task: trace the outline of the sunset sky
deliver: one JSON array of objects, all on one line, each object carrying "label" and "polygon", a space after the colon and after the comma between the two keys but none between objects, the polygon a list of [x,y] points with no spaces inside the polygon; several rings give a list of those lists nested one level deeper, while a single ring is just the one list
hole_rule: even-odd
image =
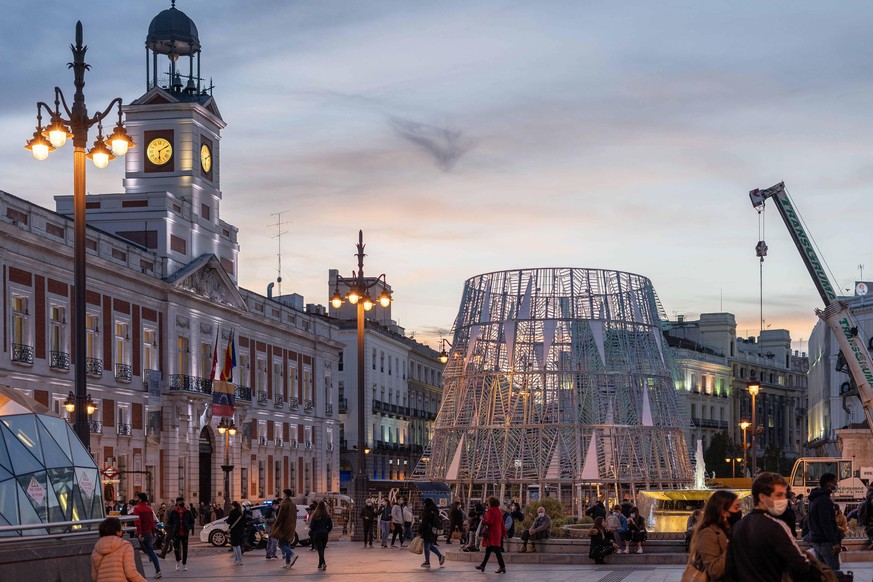
[{"label": "sunset sky", "polygon": [[[240,286],[263,293],[276,274],[278,246],[275,212],[285,211],[282,241],[283,291],[303,294],[307,302],[328,304],[327,274],[330,267],[351,274],[358,228],[365,232],[367,274],[385,273],[395,292],[394,319],[422,341],[449,335],[465,279],[484,272],[521,267],[593,267],[630,271],[650,277],[670,318],[724,310],[737,314],[739,336],[757,335],[759,327],[758,217],[748,201],[748,190],[785,181],[840,289],[850,288],[865,264],[864,280],[873,280],[870,180],[873,176],[873,4],[866,2],[735,2],[379,1],[179,0],[176,6],[196,22],[202,45],[202,72],[228,125],[222,139],[222,219],[240,227]],[[35,102],[51,100],[55,84],[72,95],[72,74],[67,68],[76,20],[83,21],[87,52],[86,97],[92,113],[118,95],[128,104],[146,91],[144,42],[149,23],[170,1],[108,2],[7,2],[0,26],[0,189],[54,210],[53,196],[72,191],[72,146],[39,163],[22,147],[35,128]],[[764,265],[764,326],[790,329],[796,348],[805,350],[820,300],[772,204],[764,219],[769,255]],[[106,170],[87,169],[89,193],[121,192],[124,164],[116,161]]]}]

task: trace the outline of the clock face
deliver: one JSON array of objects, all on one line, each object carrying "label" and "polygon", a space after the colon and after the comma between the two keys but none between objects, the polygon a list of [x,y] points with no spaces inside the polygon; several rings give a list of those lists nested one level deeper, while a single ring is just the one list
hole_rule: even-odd
[{"label": "clock face", "polygon": [[171,159],[173,151],[171,142],[163,138],[156,138],[149,143],[147,149],[147,155],[148,159],[152,164],[159,165],[164,165]]},{"label": "clock face", "polygon": [[212,154],[208,145],[202,144],[200,151],[200,156],[201,166],[204,172],[208,174],[211,170],[212,166]]}]

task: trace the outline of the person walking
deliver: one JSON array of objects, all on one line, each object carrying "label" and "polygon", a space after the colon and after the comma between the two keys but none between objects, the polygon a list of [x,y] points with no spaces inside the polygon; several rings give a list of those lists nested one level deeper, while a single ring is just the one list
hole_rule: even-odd
[{"label": "person walking", "polygon": [[696,569],[705,573],[711,582],[721,582],[729,579],[726,577],[727,563],[727,551],[731,528],[731,517],[740,512],[740,502],[738,496],[730,491],[718,490],[710,497],[704,509],[698,526],[692,538],[688,562],[694,564]]},{"label": "person walking", "polygon": [[619,547],[614,542],[606,529],[603,517],[598,516],[594,521],[593,526],[588,533],[590,539],[589,558],[594,560],[595,564],[605,564],[604,558],[608,555],[615,551]]},{"label": "person walking", "polygon": [[228,515],[227,521],[229,528],[230,545],[232,549],[234,561],[233,564],[237,566],[242,566],[242,544],[245,530],[244,515],[242,508],[238,501],[231,502],[231,510]]},{"label": "person walking", "polygon": [[289,488],[283,491],[285,496],[280,505],[273,528],[273,532],[277,539],[279,549],[283,552],[284,561],[283,568],[288,569],[292,568],[298,557],[293,551],[290,545],[295,536],[297,523],[297,505],[291,500],[292,492]]},{"label": "person walking", "polygon": [[154,576],[155,579],[160,579],[162,575],[160,563],[154,549],[153,544],[157,530],[155,520],[156,517],[153,509],[148,503],[148,497],[146,493],[142,492],[137,494],[139,501],[134,507],[132,511],[138,518],[135,522],[136,535],[144,551],[155,567],[156,572]]},{"label": "person walking", "polygon": [[463,512],[461,509],[461,503],[459,498],[455,498],[449,513],[449,527],[446,536],[446,543],[451,545],[455,532],[460,532],[459,541],[462,536],[463,538],[464,528],[464,517]]},{"label": "person walking", "polygon": [[628,519],[628,531],[629,543],[637,543],[637,549],[636,553],[643,554],[643,543],[647,538],[647,532],[645,520],[640,514],[639,510],[636,506],[632,506]]},{"label": "person walking", "polygon": [[412,509],[409,503],[405,499],[401,506],[403,513],[403,520],[404,538],[407,542],[413,539],[412,524],[413,526],[414,517]]},{"label": "person walking", "polygon": [[392,509],[390,504],[386,501],[380,505],[380,519],[379,519],[381,542],[381,547],[386,549],[390,531],[392,515]]},{"label": "person walking", "polygon": [[123,532],[120,520],[115,517],[108,517],[98,527],[99,538],[91,554],[91,579],[95,582],[146,582],[145,578],[137,571],[134,550],[132,544],[123,538]]},{"label": "person walking", "polygon": [[396,497],[394,503],[391,509],[391,529],[392,533],[391,544],[391,548],[396,548],[395,542],[399,534],[401,543],[400,548],[405,547],[404,543],[403,526],[403,510],[397,498]]},{"label": "person walking", "polygon": [[727,547],[726,571],[731,579],[746,582],[780,582],[785,572],[795,580],[803,580],[813,567],[791,535],[785,523],[776,519],[787,507],[788,501],[786,496],[787,482],[780,474],[768,472],[760,472],[752,484],[753,511],[737,522],[731,529],[730,542]]},{"label": "person walking", "polygon": [[270,560],[277,559],[276,552],[278,548],[278,541],[272,534],[273,527],[275,523],[277,510],[281,504],[281,499],[275,499],[272,504],[268,506],[264,513],[264,532],[269,536],[267,542],[265,552],[265,559]]},{"label": "person walking", "polygon": [[176,560],[176,571],[187,571],[188,543],[189,533],[193,533],[194,527],[194,517],[191,512],[186,506],[183,497],[176,498],[176,506],[170,511],[170,515],[168,521],[168,530],[172,532],[173,536],[173,546],[174,556]]},{"label": "person walking", "polygon": [[374,529],[376,518],[376,513],[372,499],[368,499],[361,511],[361,515],[363,531],[364,544],[364,548],[373,548]]},{"label": "person walking", "polygon": [[438,548],[434,545],[438,538],[440,529],[437,524],[442,524],[439,515],[439,510],[434,502],[431,498],[424,499],[424,508],[421,517],[419,532],[423,545],[424,561],[421,565],[422,568],[430,568],[430,554],[433,553],[438,557],[440,566],[442,568],[445,561],[445,557]]},{"label": "person walking", "polygon": [[[543,540],[549,538],[552,525],[552,520],[545,511],[545,507],[541,506],[537,508],[537,516],[529,529],[522,532],[521,537],[523,544],[519,551],[522,553],[528,552],[535,553],[536,550],[534,542],[537,540]],[[530,548],[527,547],[530,540]]]},{"label": "person walking", "polygon": [[835,571],[840,571],[840,562],[839,555],[841,548],[841,537],[836,518],[835,505],[831,499],[831,494],[837,489],[837,476],[832,473],[825,473],[820,478],[818,488],[812,490],[809,495],[810,502],[808,520],[810,538],[816,558]]},{"label": "person walking", "polygon": [[482,522],[487,529],[481,534],[482,542],[486,547],[484,558],[482,563],[476,566],[477,569],[483,572],[492,553],[496,554],[499,567],[495,573],[506,573],[505,563],[502,554],[502,541],[506,534],[502,513],[499,508],[499,500],[492,496],[487,499],[488,508],[483,517]]},{"label": "person walking", "polygon": [[326,571],[326,564],[324,554],[329,534],[333,527],[333,523],[324,501],[319,501],[315,510],[310,516],[309,523],[309,529],[311,542],[315,547],[318,553],[319,563],[317,568],[321,571]]}]

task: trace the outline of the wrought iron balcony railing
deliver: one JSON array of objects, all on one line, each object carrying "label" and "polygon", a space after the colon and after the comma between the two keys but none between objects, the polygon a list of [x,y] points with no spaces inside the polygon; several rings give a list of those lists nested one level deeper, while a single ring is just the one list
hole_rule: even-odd
[{"label": "wrought iron balcony railing", "polygon": [[296,397],[291,397],[289,403],[289,408],[296,411],[298,408],[298,398]]},{"label": "wrought iron balcony railing", "polygon": [[329,416],[333,415],[333,405],[332,403],[328,403],[326,404],[325,405],[325,416]]},{"label": "wrought iron balcony railing", "polygon": [[267,445],[268,441],[266,436],[260,436],[258,440],[259,444],[265,446]]},{"label": "wrought iron balcony railing", "polygon": [[346,398],[341,398],[338,402],[338,410],[339,414],[343,414],[347,413],[348,409],[348,402]]},{"label": "wrought iron balcony railing", "polygon": [[131,382],[132,378],[132,366],[126,364],[120,363],[115,363],[115,377],[117,381]]},{"label": "wrought iron balcony railing", "polygon": [[13,343],[11,346],[12,348],[12,361],[16,363],[28,364],[32,365],[34,360],[34,350],[33,346]]},{"label": "wrought iron balcony railing", "polygon": [[277,437],[276,439],[275,437],[275,445],[278,447],[284,447],[284,441],[281,437]]},{"label": "wrought iron balcony railing", "polygon": [[51,351],[50,354],[50,368],[57,370],[69,370],[71,361],[70,354],[65,352]]},{"label": "wrought iron balcony railing", "polygon": [[144,369],[143,372],[142,378],[144,386],[148,385],[149,376],[151,371],[153,371],[150,369]]},{"label": "wrought iron balcony railing", "polygon": [[250,387],[236,385],[236,398],[241,401],[251,402],[252,398],[252,391]]},{"label": "wrought iron balcony railing", "polygon": [[304,403],[304,411],[306,412],[310,412],[314,409],[314,405],[312,400],[306,400]]},{"label": "wrought iron balcony railing", "polygon": [[277,408],[283,408],[285,405],[285,401],[284,396],[277,394],[274,398],[274,406]]},{"label": "wrought iron balcony railing", "polygon": [[86,375],[94,377],[101,377],[103,373],[103,363],[102,359],[94,358],[86,358],[85,361]]},{"label": "wrought iron balcony railing", "polygon": [[310,441],[305,441],[305,446],[306,450],[311,450],[313,446],[313,443]]},{"label": "wrought iron balcony railing", "polygon": [[328,442],[326,446],[328,452],[332,452],[334,450],[334,446],[332,442]]},{"label": "wrought iron balcony railing", "polygon": [[123,436],[131,436],[132,432],[132,425],[125,423],[117,423],[117,434]]},{"label": "wrought iron balcony railing", "polygon": [[299,444],[297,440],[296,439],[292,439],[290,444],[290,448],[295,449],[297,449]]},{"label": "wrought iron balcony railing", "polygon": [[100,421],[95,421],[91,420],[93,421],[88,421],[89,431],[95,434],[103,434],[103,423]]}]

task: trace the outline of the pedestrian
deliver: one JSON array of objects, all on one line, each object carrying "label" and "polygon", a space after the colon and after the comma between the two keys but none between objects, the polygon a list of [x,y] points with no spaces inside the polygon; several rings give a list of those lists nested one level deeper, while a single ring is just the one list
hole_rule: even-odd
[{"label": "pedestrian", "polygon": [[590,539],[589,558],[594,560],[596,564],[605,564],[604,558],[608,555],[615,551],[619,547],[614,542],[605,527],[604,518],[599,516],[594,519],[593,527],[589,530],[588,535]]},{"label": "pedestrian", "polygon": [[311,542],[315,547],[318,553],[319,563],[317,568],[321,571],[326,571],[326,564],[324,554],[329,534],[333,527],[333,523],[324,501],[319,501],[315,510],[310,516],[309,523],[309,529]]},{"label": "pedestrian", "polygon": [[276,552],[278,548],[278,541],[272,534],[273,527],[275,523],[277,511],[281,503],[281,499],[275,499],[266,509],[264,513],[264,527],[265,533],[268,537],[265,552],[265,556],[266,560],[270,560],[277,559]]},{"label": "pedestrian", "polygon": [[402,504],[403,518],[404,537],[407,542],[413,538],[412,526],[414,518],[412,509],[408,502],[405,499]]},{"label": "pedestrian", "polygon": [[383,502],[380,505],[380,527],[381,547],[386,549],[391,524],[392,512],[391,505],[387,502]]},{"label": "pedestrian", "polygon": [[737,522],[731,529],[730,542],[727,547],[727,574],[731,579],[746,582],[780,582],[784,572],[795,580],[803,580],[813,567],[791,535],[785,523],[774,518],[784,512],[788,502],[786,495],[787,482],[780,474],[768,472],[760,472],[752,484],[753,511]]},{"label": "pedestrian", "polygon": [[166,503],[161,505],[164,510],[163,515],[159,518],[164,525],[164,539],[159,556],[161,559],[165,559],[167,554],[173,548],[174,533],[169,526],[169,522],[172,512],[172,508],[167,507]]},{"label": "pedestrian", "polygon": [[404,543],[403,522],[403,510],[397,498],[395,498],[394,503],[391,509],[391,529],[392,533],[391,542],[391,547],[396,548],[395,542],[399,534],[401,543],[400,548],[405,547]]},{"label": "pedestrian", "polygon": [[[317,502],[313,500],[308,507],[308,514],[311,516],[314,512],[317,507]],[[315,551],[315,547],[314,544],[310,543],[309,551]]]},{"label": "pedestrian", "polygon": [[153,544],[157,530],[155,520],[156,517],[153,509],[148,503],[148,497],[146,493],[141,492],[137,494],[139,501],[134,507],[132,511],[138,518],[135,522],[136,535],[144,551],[155,567],[156,572],[153,578],[158,579],[162,577],[160,563],[154,549]]},{"label": "pedestrian", "polygon": [[167,510],[167,503],[161,503],[157,512],[157,515],[158,519],[161,523],[165,523],[165,518]]},{"label": "pedestrian", "polygon": [[607,530],[611,532],[615,541],[620,547],[624,544],[626,544],[624,548],[618,550],[618,553],[629,553],[629,541],[627,538],[627,519],[622,512],[620,505],[613,505],[612,512],[606,519],[606,524]]},{"label": "pedestrian", "polygon": [[283,568],[288,569],[292,568],[298,557],[293,551],[290,545],[295,536],[297,523],[297,505],[291,500],[292,492],[289,488],[283,491],[285,496],[282,501],[276,516],[276,520],[273,526],[273,534],[277,539],[279,549],[283,552],[284,561]]},{"label": "pedestrian", "polygon": [[787,497],[789,501],[788,505],[784,513],[778,518],[782,521],[786,523],[793,537],[797,538],[796,521],[796,515],[794,509],[793,510],[794,504],[793,500],[795,495],[790,491],[790,485],[787,489]]},{"label": "pedestrian", "polygon": [[222,505],[216,503],[213,510],[214,512],[215,518],[216,520],[220,519],[224,517],[224,509]]},{"label": "pedestrian", "polygon": [[168,530],[173,533],[173,546],[174,556],[176,560],[176,571],[187,571],[188,543],[189,533],[193,533],[194,529],[194,517],[191,512],[186,506],[183,497],[177,497],[176,502],[176,507],[171,510],[169,514],[168,525]]},{"label": "pedestrian", "polygon": [[603,517],[605,521],[607,512],[603,502],[601,499],[597,499],[585,512],[588,516],[595,520],[598,517]]},{"label": "pedestrian", "polygon": [[231,510],[228,516],[227,521],[229,528],[229,536],[234,559],[233,564],[240,567],[243,564],[242,559],[242,545],[245,527],[244,520],[244,514],[241,506],[238,501],[231,502]]},{"label": "pedestrian", "polygon": [[689,555],[689,563],[694,565],[695,569],[706,574],[711,582],[721,582],[727,580],[726,573],[727,548],[730,536],[732,516],[740,514],[740,502],[737,495],[727,490],[717,490],[708,500],[692,539]]},{"label": "pedestrian", "polygon": [[201,501],[199,505],[199,511],[198,522],[201,526],[205,525],[204,521],[206,512],[206,505],[205,501]]},{"label": "pedestrian", "polygon": [[686,527],[684,539],[685,541],[685,551],[689,552],[690,548],[690,544],[695,530],[702,516],[703,512],[700,508],[696,508],[686,520]]},{"label": "pedestrian", "polygon": [[207,502],[202,513],[203,517],[203,524],[205,525],[211,523],[212,519],[212,503]]},{"label": "pedestrian", "polygon": [[376,512],[374,506],[373,500],[368,498],[364,506],[361,511],[361,515],[363,531],[364,544],[364,548],[373,548],[374,527],[376,519]]},{"label": "pedestrian", "polygon": [[95,582],[146,582],[145,578],[137,571],[133,546],[128,541],[123,539],[123,532],[120,520],[115,517],[108,517],[98,527],[99,538],[91,555],[91,579]]},{"label": "pedestrian", "polygon": [[[446,536],[446,543],[451,544],[454,538],[459,540],[463,537],[464,527],[464,518],[463,511],[461,508],[461,502],[459,498],[455,498],[449,512],[449,527]],[[459,535],[455,537],[457,531]]]},{"label": "pedestrian", "polygon": [[628,544],[633,543],[637,544],[637,554],[643,554],[643,543],[647,538],[647,532],[645,520],[640,514],[639,510],[636,506],[632,506],[628,519],[628,535],[629,539]]},{"label": "pedestrian", "polygon": [[[519,551],[522,553],[528,552],[535,553],[536,550],[534,542],[538,540],[549,539],[552,525],[552,521],[542,505],[537,508],[537,515],[530,528],[522,532],[521,537],[523,544]],[[528,548],[528,542],[530,542],[530,548]]]},{"label": "pedestrian", "polygon": [[482,523],[486,529],[481,535],[482,539],[482,543],[486,546],[485,554],[482,563],[475,568],[484,572],[486,566],[491,554],[495,553],[499,567],[495,573],[506,573],[505,565],[502,554],[502,541],[506,534],[502,513],[499,508],[499,500],[492,496],[487,499],[488,509],[482,519]]},{"label": "pedestrian", "polygon": [[438,538],[440,531],[441,520],[439,514],[439,510],[434,502],[431,498],[424,499],[424,508],[421,517],[419,532],[423,545],[424,561],[420,567],[430,568],[430,555],[432,551],[438,557],[440,566],[442,568],[445,561],[445,557],[438,548],[434,545]]},{"label": "pedestrian", "polygon": [[840,565],[841,536],[837,524],[835,505],[831,499],[831,494],[837,489],[837,476],[832,473],[824,473],[820,478],[819,487],[812,490],[809,495],[810,502],[808,519],[810,539],[816,558],[835,571],[839,571]]}]

